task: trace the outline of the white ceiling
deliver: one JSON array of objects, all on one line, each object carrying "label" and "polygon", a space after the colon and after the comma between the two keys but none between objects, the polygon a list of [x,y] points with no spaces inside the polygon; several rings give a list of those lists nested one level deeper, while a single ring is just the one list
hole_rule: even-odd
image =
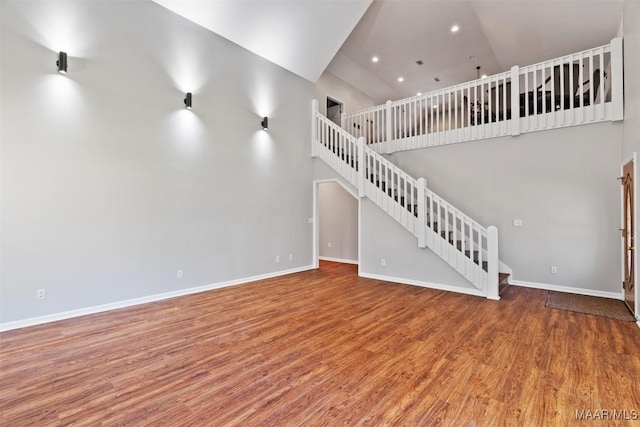
[{"label": "white ceiling", "polygon": [[[483,73],[492,74],[508,70],[514,65],[526,65],[605,44],[615,37],[623,8],[623,0],[373,0],[243,0],[152,0],[180,15],[313,82],[326,70],[364,92],[379,102],[389,99],[397,99],[475,79],[477,64]],[[461,29],[456,34],[449,31],[454,23]],[[370,61],[375,54],[381,59],[377,64]],[[399,75],[406,79],[401,84],[397,80]],[[415,60],[422,60],[425,64],[419,67]],[[434,76],[440,78],[439,84],[433,81]]]},{"label": "white ceiling", "polygon": [[[615,37],[623,8],[623,0],[375,0],[328,67],[328,71],[361,90],[379,102],[389,99],[397,99],[475,79],[477,65],[482,66],[481,73],[492,74],[508,70],[514,65],[523,66],[605,44]],[[461,28],[456,34],[449,30],[455,23]],[[377,64],[370,61],[374,54],[381,58]],[[403,83],[396,81],[399,76],[405,77]],[[416,64],[417,59],[425,62],[422,66]],[[434,76],[440,78],[439,84],[433,81]]]},{"label": "white ceiling", "polygon": [[157,3],[192,21],[312,82],[317,80],[364,13],[372,0],[186,0],[152,0]]}]

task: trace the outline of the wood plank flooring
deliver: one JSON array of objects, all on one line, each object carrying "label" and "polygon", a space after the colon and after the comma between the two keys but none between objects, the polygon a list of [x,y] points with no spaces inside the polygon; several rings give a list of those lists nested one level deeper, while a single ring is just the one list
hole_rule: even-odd
[{"label": "wood plank flooring", "polygon": [[[356,277],[356,266],[323,262],[321,269],[95,315],[8,332],[0,334],[0,426],[106,425],[167,426],[399,425],[404,426],[588,425],[594,422],[576,421],[576,411],[605,409],[640,413],[640,329],[633,323],[544,308],[546,291],[509,287],[497,301]],[[613,423],[632,426],[634,421],[620,420]]]}]

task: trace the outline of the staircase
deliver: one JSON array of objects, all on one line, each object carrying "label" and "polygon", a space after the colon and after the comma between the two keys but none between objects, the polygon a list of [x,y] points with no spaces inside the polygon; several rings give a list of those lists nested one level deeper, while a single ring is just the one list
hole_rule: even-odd
[{"label": "staircase", "polygon": [[623,120],[623,70],[622,39],[616,38],[609,44],[523,67],[513,66],[510,71],[370,108],[341,117],[344,130],[319,113],[317,101],[313,101],[312,138],[312,156],[321,158],[344,179],[356,188],[360,197],[367,197],[416,237],[420,248],[429,248],[490,299],[499,299],[499,294],[508,285],[510,269],[499,261],[497,229],[492,226],[485,228],[428,188],[424,178],[415,179],[378,154],[498,137],[515,136],[524,133],[606,121]]},{"label": "staircase", "polygon": [[499,299],[499,281],[507,283],[508,275],[499,277],[501,265],[498,259],[498,237],[497,228],[492,226],[485,228],[428,188],[424,178],[415,179],[368,147],[362,137],[357,138],[318,112],[318,102],[313,100],[312,142],[312,156],[320,158],[358,191],[359,197],[367,197],[416,237],[418,247],[430,249],[453,268],[489,299]]}]

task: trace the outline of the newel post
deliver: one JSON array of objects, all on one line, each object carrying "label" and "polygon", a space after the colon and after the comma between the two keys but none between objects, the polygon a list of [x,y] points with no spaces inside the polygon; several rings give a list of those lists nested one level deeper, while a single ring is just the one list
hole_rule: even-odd
[{"label": "newel post", "polygon": [[426,201],[425,193],[426,189],[426,182],[425,178],[419,178],[416,183],[417,189],[417,214],[418,212],[417,222],[418,228],[417,233],[418,243],[418,247],[425,248],[426,246]]},{"label": "newel post", "polygon": [[488,268],[487,291],[487,299],[499,300],[499,275],[498,240],[498,229],[494,226],[489,226],[487,229],[487,258]]},{"label": "newel post", "polygon": [[364,144],[365,146],[364,137],[359,137],[357,140],[357,147],[358,153],[357,157],[358,187],[358,197],[365,197],[365,172],[366,168],[365,155]]},{"label": "newel post", "polygon": [[511,121],[510,119],[511,135],[516,136],[520,134],[520,90],[519,85],[520,79],[518,66],[513,66],[511,69]]},{"label": "newel post", "polygon": [[313,158],[317,156],[316,146],[317,140],[317,120],[318,106],[318,102],[315,98],[312,102],[312,109],[311,140],[311,154]]},{"label": "newel post", "polygon": [[623,61],[623,43],[622,38],[614,38],[611,42],[611,90],[612,112],[611,121],[619,121],[624,119],[623,84],[623,70],[624,66]]},{"label": "newel post", "polygon": [[390,145],[393,138],[392,127],[392,101],[388,100],[385,105],[385,140],[384,149],[380,150],[381,154],[383,151],[387,153],[391,151]]}]

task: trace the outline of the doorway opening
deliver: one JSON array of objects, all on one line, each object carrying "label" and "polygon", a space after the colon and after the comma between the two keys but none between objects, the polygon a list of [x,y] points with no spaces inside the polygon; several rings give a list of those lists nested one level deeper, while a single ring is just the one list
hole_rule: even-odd
[{"label": "doorway opening", "polygon": [[343,111],[343,107],[344,107],[343,103],[337,100],[327,97],[326,100],[326,114],[327,118],[339,126],[342,126],[341,119]]},{"label": "doorway opening", "polygon": [[320,260],[350,264],[359,264],[360,254],[360,198],[337,179],[314,181],[314,259],[316,268],[320,268]]},{"label": "doorway opening", "polygon": [[623,254],[623,285],[624,299],[630,310],[638,317],[637,300],[636,266],[635,245],[636,236],[635,195],[635,153],[633,157],[623,165],[621,181],[622,187],[622,226],[621,230],[622,234]]}]

